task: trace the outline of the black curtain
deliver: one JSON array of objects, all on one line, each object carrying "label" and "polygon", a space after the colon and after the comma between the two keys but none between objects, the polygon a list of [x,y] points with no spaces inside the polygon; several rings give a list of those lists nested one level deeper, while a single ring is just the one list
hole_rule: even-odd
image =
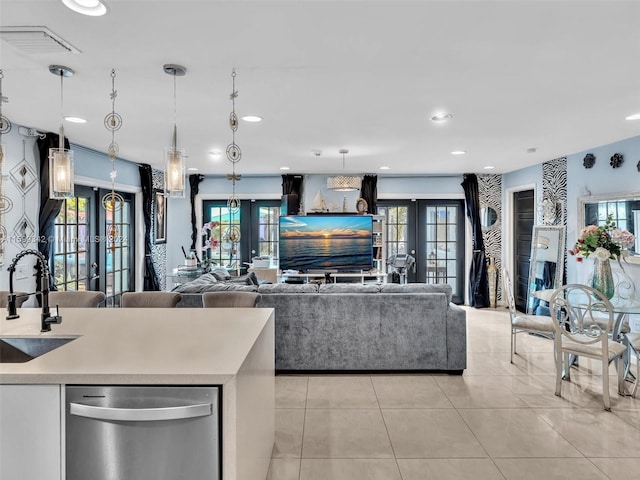
[{"label": "black curtain", "polygon": [[[59,135],[52,133],[47,133],[42,137],[38,137],[37,142],[39,153],[40,200],[38,216],[39,239],[38,240],[38,251],[43,254],[45,258],[50,259],[53,253],[55,230],[55,219],[59,213],[63,204],[63,200],[54,200],[49,198],[50,191],[49,186],[50,179],[49,168],[49,148],[59,148]],[[38,270],[36,278],[36,287],[37,291],[41,291],[40,279],[41,279],[41,273],[38,265]],[[50,275],[49,290],[56,290],[54,276]],[[64,140],[64,148],[70,149],[69,141],[66,137]]]},{"label": "black curtain", "polygon": [[303,180],[303,175],[287,174],[282,175],[282,195],[296,195],[298,199],[294,201],[290,209],[294,212],[299,212],[300,208],[300,202],[302,198]]},{"label": "black curtain", "polygon": [[199,192],[199,185],[204,179],[204,175],[198,174],[189,174],[190,194],[191,216],[191,225],[192,231],[191,238],[192,240],[190,249],[194,251],[197,247],[196,246],[197,239],[199,238],[199,230],[196,224],[196,218],[195,199]]},{"label": "black curtain", "polygon": [[153,263],[151,251],[151,227],[152,223],[151,214],[153,193],[152,174],[151,166],[147,164],[139,164],[140,181],[143,197],[142,201],[143,205],[143,214],[145,227],[144,240],[145,265],[143,291],[159,291],[160,287]]},{"label": "black curtain", "polygon": [[364,175],[361,185],[360,196],[362,198],[367,202],[368,213],[373,214],[373,215],[377,214],[377,175]]},{"label": "black curtain", "polygon": [[466,213],[471,223],[473,242],[473,252],[470,273],[469,295],[470,299],[470,306],[478,308],[484,308],[489,307],[489,289],[488,278],[482,231],[479,212],[479,192],[477,176],[474,174],[465,174],[462,184],[464,191],[466,203]]}]

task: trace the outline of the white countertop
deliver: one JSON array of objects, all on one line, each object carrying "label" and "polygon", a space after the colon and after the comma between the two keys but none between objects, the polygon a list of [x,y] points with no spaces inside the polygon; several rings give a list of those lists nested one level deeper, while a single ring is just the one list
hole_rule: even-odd
[{"label": "white countertop", "polygon": [[0,336],[16,336],[79,337],[69,343],[25,363],[0,363],[0,384],[24,383],[29,384],[201,384],[212,385],[224,384],[237,374],[244,361],[273,314],[273,309],[199,309],[183,308],[155,309],[93,308],[61,309],[62,323],[52,325],[52,332],[40,333],[40,308],[18,308],[20,318],[13,320],[0,319]]}]

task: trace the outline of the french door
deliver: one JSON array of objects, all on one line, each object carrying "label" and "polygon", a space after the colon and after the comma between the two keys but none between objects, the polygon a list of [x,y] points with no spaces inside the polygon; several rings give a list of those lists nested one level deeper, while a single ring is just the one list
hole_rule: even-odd
[{"label": "french door", "polygon": [[134,290],[134,194],[119,192],[124,200],[121,208],[115,211],[106,211],[102,205],[102,199],[108,190],[75,185],[75,197],[63,201],[63,205],[55,221],[55,243],[51,269],[58,290],[87,290],[102,291],[106,294],[105,306],[119,306],[122,292]]},{"label": "french door", "polygon": [[[271,255],[276,265],[278,257],[278,235],[281,200],[242,200],[238,212],[231,212],[225,200],[205,200],[203,204],[203,219],[205,223],[214,222],[207,232],[209,243],[204,245],[204,255],[219,265],[231,270],[239,271],[244,268],[244,264],[251,262],[253,256]],[[234,242],[232,235],[235,228],[240,240]]]},{"label": "french door", "polygon": [[451,285],[453,292],[453,302],[464,303],[464,255],[465,251],[464,228],[464,205],[463,200],[453,200],[428,200],[406,201],[381,200],[378,204],[378,213],[385,216],[387,232],[386,238],[387,258],[398,253],[408,253],[416,259],[416,270],[407,272],[407,282],[444,283]]}]

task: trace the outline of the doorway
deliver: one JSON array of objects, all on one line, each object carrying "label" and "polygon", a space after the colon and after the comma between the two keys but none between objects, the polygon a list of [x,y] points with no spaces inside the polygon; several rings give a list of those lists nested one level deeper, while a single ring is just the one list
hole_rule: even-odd
[{"label": "doorway", "polygon": [[102,291],[106,295],[105,306],[119,306],[122,293],[134,290],[134,224],[134,194],[118,191],[124,201],[120,209],[107,212],[102,205],[102,198],[110,190],[76,185],[74,198],[64,199],[61,210],[55,220],[55,242],[51,268],[57,290],[85,290]]},{"label": "doorway", "polygon": [[514,270],[513,274],[514,280],[514,293],[516,308],[520,311],[525,312],[527,303],[529,270],[531,250],[532,232],[535,221],[535,190],[530,189],[513,193],[513,236]]},{"label": "doorway", "polygon": [[446,200],[442,199],[434,200],[421,199],[416,201],[402,200],[379,200],[378,205],[378,214],[384,215],[387,232],[386,239],[386,259],[399,253],[408,253],[416,259],[415,270],[407,271],[407,282],[436,283],[445,283],[451,285],[454,303],[461,304],[464,300],[464,254],[465,250],[464,227],[464,201],[456,199]]}]

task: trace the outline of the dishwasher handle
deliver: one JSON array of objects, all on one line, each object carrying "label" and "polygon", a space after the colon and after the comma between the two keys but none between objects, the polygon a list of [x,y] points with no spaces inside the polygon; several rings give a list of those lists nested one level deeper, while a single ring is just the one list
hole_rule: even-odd
[{"label": "dishwasher handle", "polygon": [[70,404],[70,414],[83,417],[104,420],[132,422],[137,421],[162,421],[184,419],[211,415],[213,410],[212,404],[210,403],[172,407],[154,408],[121,408],[101,407],[72,402]]}]

